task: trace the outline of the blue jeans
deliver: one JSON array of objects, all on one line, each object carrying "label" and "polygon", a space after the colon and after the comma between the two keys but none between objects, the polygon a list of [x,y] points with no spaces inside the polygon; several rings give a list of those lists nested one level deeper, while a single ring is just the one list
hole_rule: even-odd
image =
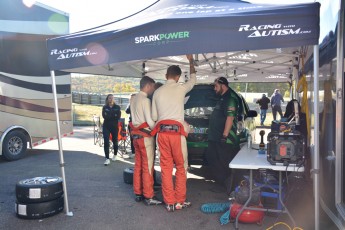
[{"label": "blue jeans", "polygon": [[267,109],[261,109],[260,112],[260,119],[261,123],[259,124],[263,125],[266,118]]}]

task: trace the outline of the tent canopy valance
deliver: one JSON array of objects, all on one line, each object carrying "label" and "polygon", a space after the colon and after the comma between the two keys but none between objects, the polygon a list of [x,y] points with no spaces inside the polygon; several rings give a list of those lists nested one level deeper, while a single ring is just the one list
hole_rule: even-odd
[{"label": "tent canopy valance", "polygon": [[188,62],[183,55],[188,53],[197,54],[198,79],[205,84],[220,75],[228,77],[230,81],[257,82],[284,82],[291,78],[293,66],[298,62],[300,46],[318,45],[319,31],[319,3],[312,3],[296,5],[278,5],[252,4],[240,1],[212,0],[195,1],[191,0],[165,0],[156,2],[142,11],[123,19],[95,28],[47,40],[50,70],[62,70],[68,72],[133,77],[141,77],[144,73],[156,79],[164,79],[166,67],[172,64],[179,64],[184,71],[188,71]]}]

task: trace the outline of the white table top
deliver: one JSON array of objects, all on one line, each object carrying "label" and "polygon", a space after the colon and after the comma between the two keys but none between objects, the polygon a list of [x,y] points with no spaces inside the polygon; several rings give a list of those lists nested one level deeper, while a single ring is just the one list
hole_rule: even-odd
[{"label": "white table top", "polygon": [[304,166],[289,165],[288,167],[281,165],[271,165],[267,160],[267,154],[258,154],[258,144],[253,144],[251,149],[248,148],[247,145],[242,146],[240,151],[237,154],[234,159],[230,162],[229,166],[230,168],[239,169],[269,169],[277,171],[294,171],[303,172],[304,170]]}]

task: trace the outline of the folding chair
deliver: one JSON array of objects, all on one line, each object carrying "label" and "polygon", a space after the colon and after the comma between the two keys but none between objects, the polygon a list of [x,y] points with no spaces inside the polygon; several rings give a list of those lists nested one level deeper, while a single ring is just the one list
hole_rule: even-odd
[{"label": "folding chair", "polygon": [[123,118],[119,119],[118,126],[119,130],[118,135],[118,141],[119,149],[118,154],[120,154],[123,158],[123,154],[126,154],[127,152],[127,148],[130,148],[131,143],[130,142],[130,136],[128,131],[126,128],[125,120],[126,119]]},{"label": "folding chair", "polygon": [[[119,154],[122,158],[127,151],[126,151],[130,146],[130,137],[129,133],[126,129],[125,120],[124,118],[120,118],[118,122],[118,156]],[[110,153],[113,154],[114,152],[112,140],[112,134],[110,134],[110,143],[109,147],[110,149]]]},{"label": "folding chair", "polygon": [[100,147],[102,147],[104,143],[102,129],[102,125],[100,120],[100,116],[94,115],[93,114],[94,130],[94,145],[96,145],[98,143]]}]

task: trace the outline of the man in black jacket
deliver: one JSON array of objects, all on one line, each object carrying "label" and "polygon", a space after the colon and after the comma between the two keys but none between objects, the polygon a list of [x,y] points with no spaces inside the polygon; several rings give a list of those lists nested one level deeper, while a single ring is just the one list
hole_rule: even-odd
[{"label": "man in black jacket", "polygon": [[268,110],[268,104],[270,103],[270,99],[264,94],[263,93],[262,98],[261,98],[256,101],[256,103],[260,105],[260,125],[264,125],[264,122],[266,118],[267,108]]}]

